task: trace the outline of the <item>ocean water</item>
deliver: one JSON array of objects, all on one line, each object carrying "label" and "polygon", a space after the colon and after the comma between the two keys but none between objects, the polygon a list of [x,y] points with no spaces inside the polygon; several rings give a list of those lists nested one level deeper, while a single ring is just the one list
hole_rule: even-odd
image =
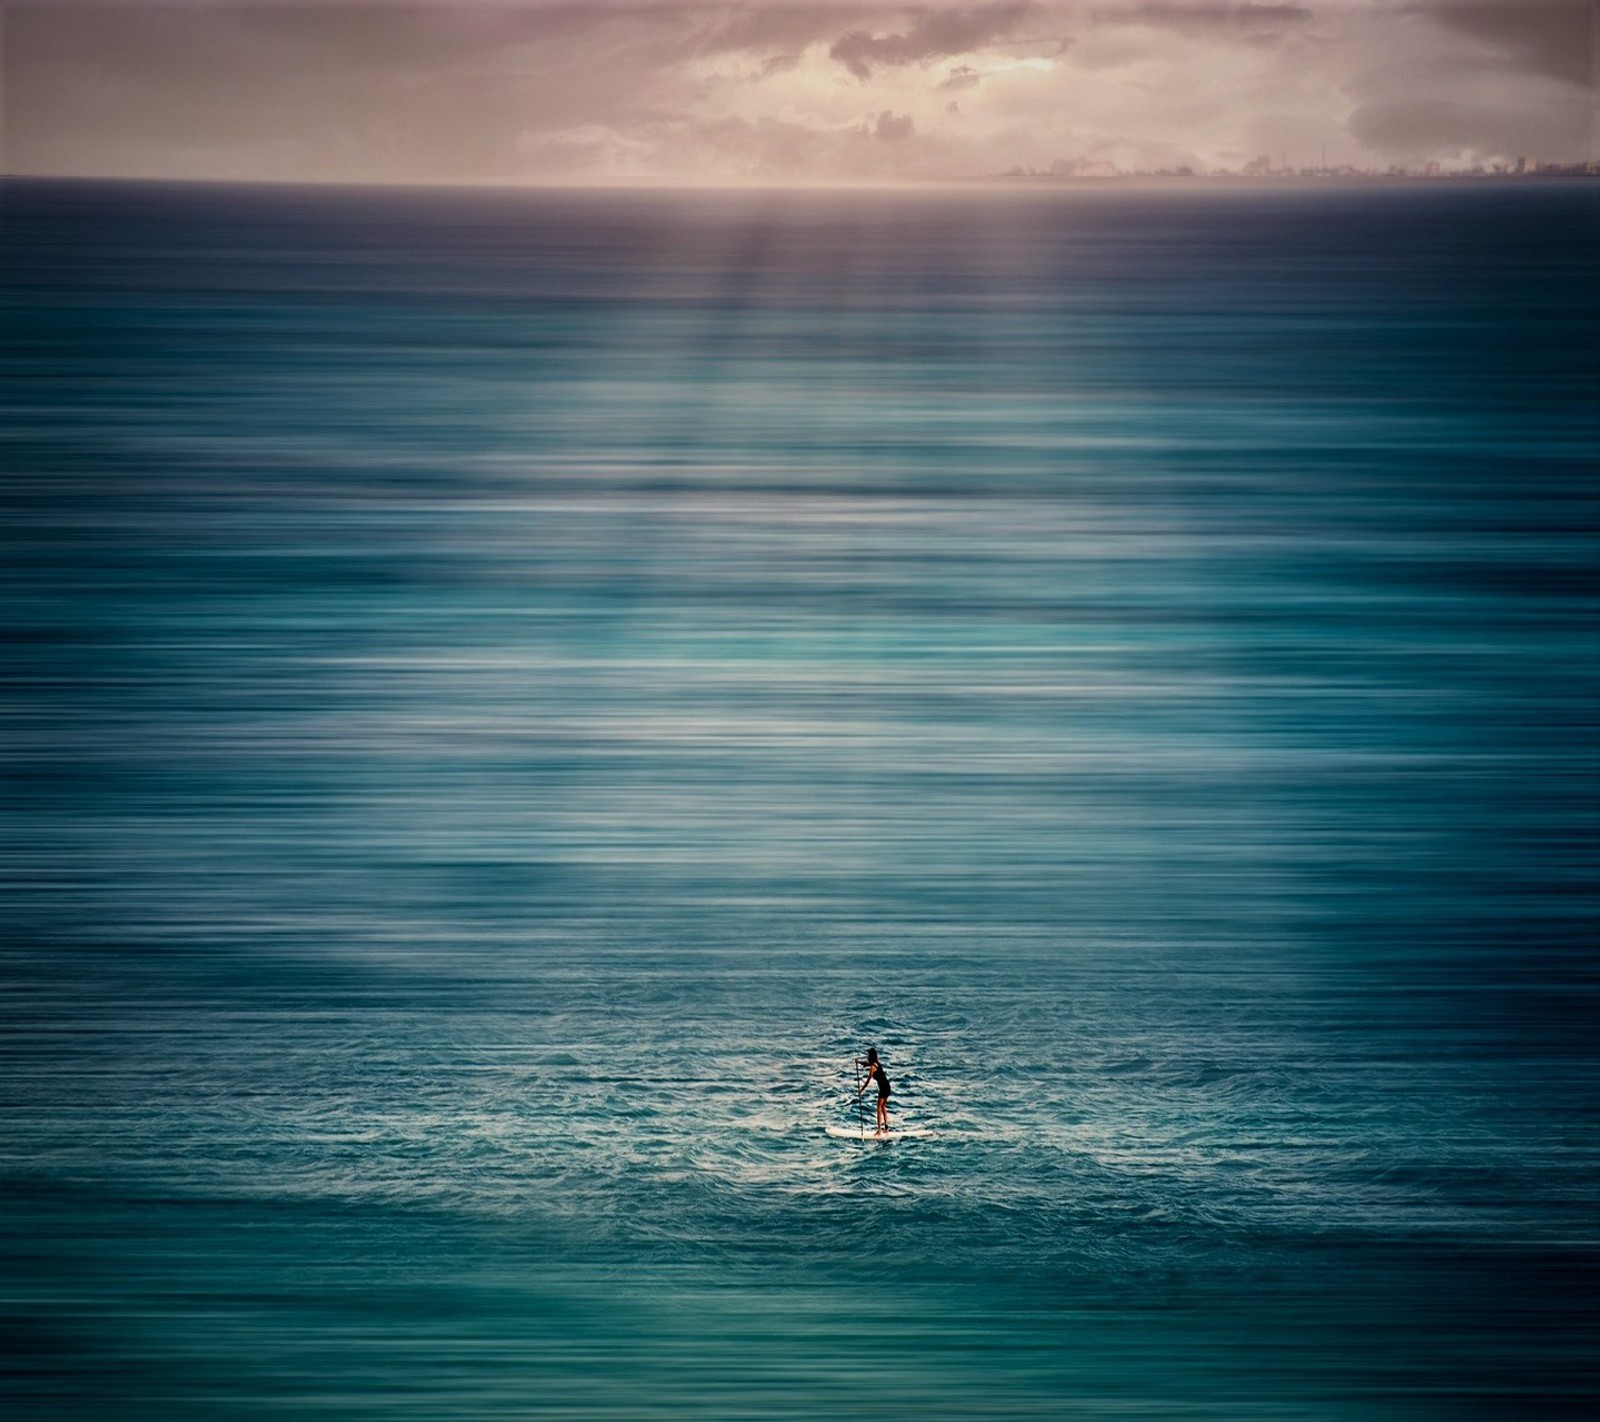
[{"label": "ocean water", "polygon": [[[1595,881],[1600,687],[1600,184],[1532,183],[1335,188],[1189,186],[905,193],[474,193],[10,183],[4,189],[0,567],[6,651],[0,840],[0,1397],[9,1418],[1378,1419],[1592,1416],[1600,1403],[1600,988]],[[894,1081],[890,1140],[861,1139],[852,1062],[874,1045]]]}]

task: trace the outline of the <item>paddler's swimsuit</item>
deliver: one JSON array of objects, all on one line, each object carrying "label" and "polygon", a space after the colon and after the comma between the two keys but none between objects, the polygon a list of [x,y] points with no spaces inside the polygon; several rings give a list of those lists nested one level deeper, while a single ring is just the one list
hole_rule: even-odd
[{"label": "paddler's swimsuit", "polygon": [[890,1093],[890,1083],[880,1064],[874,1064],[871,1068],[869,1074],[869,1080],[876,1079],[878,1086],[878,1095],[880,1100],[886,1100]]}]

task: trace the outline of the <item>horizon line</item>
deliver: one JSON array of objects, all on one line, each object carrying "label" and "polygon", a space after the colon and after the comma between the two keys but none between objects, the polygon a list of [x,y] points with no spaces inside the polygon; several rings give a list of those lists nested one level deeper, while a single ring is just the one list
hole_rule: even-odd
[{"label": "horizon line", "polygon": [[1578,164],[1552,165],[1549,171],[1453,172],[1300,170],[1265,174],[1129,172],[1089,177],[1036,172],[890,180],[841,178],[802,180],[764,178],[747,181],[635,177],[582,180],[516,179],[421,179],[210,176],[0,172],[0,183],[168,187],[301,188],[352,190],[519,193],[528,192],[901,192],[990,189],[1009,191],[1091,191],[1117,187],[1168,186],[1191,190],[1221,185],[1268,189],[1292,186],[1329,187],[1408,184],[1431,187],[1489,184],[1541,187],[1552,181],[1600,179],[1600,159]]}]

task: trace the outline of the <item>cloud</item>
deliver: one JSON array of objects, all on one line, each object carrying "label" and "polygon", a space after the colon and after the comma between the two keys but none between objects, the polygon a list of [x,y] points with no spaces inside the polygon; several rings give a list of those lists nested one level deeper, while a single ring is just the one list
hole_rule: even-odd
[{"label": "cloud", "polygon": [[1521,155],[1563,161],[1582,159],[1582,115],[1556,104],[1466,103],[1440,96],[1379,101],[1361,105],[1349,118],[1349,131],[1365,147],[1396,159],[1414,161],[1433,156],[1503,159]]},{"label": "cloud", "polygon": [[1122,7],[1097,9],[1093,14],[1098,23],[1149,26],[1197,36],[1228,35],[1249,40],[1270,40],[1285,32],[1307,24],[1315,18],[1312,11],[1300,5],[1284,3],[1200,4],[1166,3],[1147,3]]},{"label": "cloud", "polygon": [[830,49],[830,57],[842,64],[863,83],[873,78],[873,67],[899,67],[969,53],[1010,33],[1035,7],[1027,3],[995,3],[964,9],[930,9],[921,11],[907,31],[877,37],[863,29],[851,30],[839,38]]},{"label": "cloud", "polygon": [[564,136],[561,148],[537,153],[540,162],[566,162],[572,171],[602,171],[612,175],[674,173],[706,180],[812,180],[820,177],[857,181],[924,175],[940,171],[958,158],[945,141],[924,139],[911,115],[884,110],[874,116],[841,124],[811,124],[767,116],[753,121],[731,115],[713,120],[665,119],[627,133],[602,132],[586,128]]},{"label": "cloud", "polygon": [[1365,151],[1398,161],[1470,158],[1483,161],[1524,155],[1569,163],[1594,156],[1600,137],[1593,75],[1596,11],[1593,4],[1576,6],[1563,0],[1529,0],[1521,5],[1429,2],[1405,7],[1362,32],[1363,46],[1344,79],[1343,91],[1352,102],[1346,129]]},{"label": "cloud", "polygon": [[1388,162],[1527,154],[1561,162],[1597,155],[1593,0],[1327,0],[1183,3],[1179,0],[924,0],[920,4],[809,0],[216,0],[26,0],[8,5],[5,65],[8,161],[17,174],[343,181],[454,182],[645,178],[692,181],[976,176],[1088,153],[1124,166],[1234,166],[1259,152],[1288,152],[1291,162]]},{"label": "cloud", "polygon": [[708,4],[681,7],[704,30],[699,42],[700,52],[710,54],[740,51],[793,53],[838,33],[839,25],[865,13],[865,7],[846,8],[813,4],[789,4],[766,6]]},{"label": "cloud", "polygon": [[896,115],[887,109],[879,114],[873,133],[874,137],[880,141],[895,143],[902,142],[910,138],[914,131],[914,121],[910,115]]},{"label": "cloud", "polygon": [[7,147],[15,171],[138,177],[289,178],[330,181],[461,181],[514,179],[526,171],[524,134],[576,132],[585,123],[622,127],[676,101],[680,87],[660,60],[666,15],[645,24],[602,10],[425,6],[267,5],[14,5],[6,12]]},{"label": "cloud", "polygon": [[1484,42],[1503,66],[1592,90],[1600,78],[1600,22],[1594,0],[1521,0],[1517,3],[1433,3],[1421,9],[1443,27]]}]

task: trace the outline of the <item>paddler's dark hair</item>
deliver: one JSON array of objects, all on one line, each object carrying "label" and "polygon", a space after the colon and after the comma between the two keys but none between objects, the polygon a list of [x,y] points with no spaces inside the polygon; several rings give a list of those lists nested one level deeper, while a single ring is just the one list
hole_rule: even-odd
[{"label": "paddler's dark hair", "polygon": [[878,1061],[878,1056],[876,1048],[868,1048],[867,1055],[867,1061],[875,1065]]}]

